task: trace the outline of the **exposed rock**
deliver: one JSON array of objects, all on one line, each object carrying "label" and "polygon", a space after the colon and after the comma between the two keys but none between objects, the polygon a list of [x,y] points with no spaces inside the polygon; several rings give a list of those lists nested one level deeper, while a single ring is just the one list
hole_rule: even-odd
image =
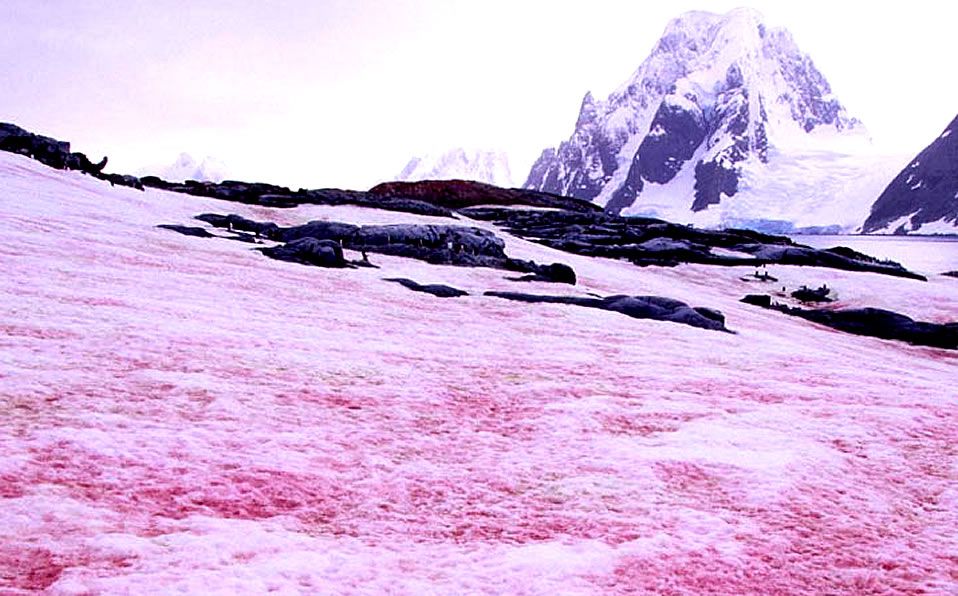
[{"label": "exposed rock", "polygon": [[[208,214],[195,215],[195,219],[205,222],[217,228],[224,228],[233,231],[243,231],[252,233],[256,235],[275,240],[285,240],[281,234],[279,226],[271,222],[258,222],[233,214],[225,216],[216,214]],[[295,236],[291,240],[304,236]]]},{"label": "exposed rock", "polygon": [[258,249],[264,254],[275,259],[315,266],[335,268],[353,267],[344,259],[342,248],[338,243],[331,240],[319,240],[312,238],[300,238],[284,245],[268,248]]},{"label": "exposed rock", "polygon": [[[820,250],[797,244],[785,236],[774,236],[748,230],[732,230],[710,231],[674,224],[651,218],[621,217],[606,213],[576,213],[565,211],[536,211],[492,208],[472,208],[460,212],[471,218],[493,222],[506,228],[511,234],[561,250],[582,255],[626,259],[638,265],[673,266],[682,263],[695,263],[732,266],[759,266],[772,263],[826,267],[852,271],[866,271],[921,280],[926,278],[907,270],[897,263],[882,261],[845,249]],[[725,252],[715,253],[713,248],[741,254],[737,256]]]},{"label": "exposed rock", "polygon": [[70,152],[70,143],[31,133],[10,123],[0,123],[0,150],[16,153],[29,157],[56,169],[75,170],[109,182],[113,185],[127,186],[143,190],[143,187],[138,178],[132,176],[104,173],[103,171],[109,159],[105,157],[97,163],[93,163],[84,153]]},{"label": "exposed rock", "polygon": [[834,300],[829,297],[830,290],[825,286],[814,289],[803,286],[799,289],[791,292],[791,296],[799,301],[807,303],[824,302],[831,302]]},{"label": "exposed rock", "polygon": [[772,304],[768,295],[769,304],[761,303],[751,295],[746,297],[741,301],[778,311],[788,315],[799,317],[841,331],[853,334],[907,342],[911,344],[949,349],[958,349],[958,322],[940,324],[916,321],[900,313],[876,308],[860,308],[836,310],[795,308],[780,304]]},{"label": "exposed rock", "polygon": [[750,304],[754,306],[761,306],[763,309],[772,306],[772,297],[767,294],[749,294],[740,300],[746,304]]},{"label": "exposed rock", "polygon": [[[559,283],[575,283],[575,273],[569,266],[559,263],[547,265],[508,257],[504,251],[505,243],[492,232],[481,228],[464,226],[403,224],[359,226],[337,222],[315,221],[299,226],[282,227],[270,222],[257,222],[235,215],[202,214],[195,218],[219,228],[249,232],[274,240],[287,242],[291,252],[270,249],[263,254],[286,260],[310,263],[312,258],[298,257],[300,249],[292,246],[294,242],[304,239],[327,241],[334,243],[340,251],[344,248],[365,253],[369,252],[417,259],[433,264],[492,268],[530,274],[538,280]],[[350,265],[371,266],[366,261]]]},{"label": "exposed rock", "polygon": [[269,231],[269,237],[280,241],[289,242],[301,238],[310,237],[322,240],[332,240],[340,243],[353,236],[360,230],[359,226],[337,222],[321,221],[311,221],[305,224],[289,228],[279,228]]},{"label": "exposed rock", "polygon": [[210,233],[205,229],[200,227],[171,224],[161,224],[156,227],[160,228],[170,230],[184,235],[203,238],[212,238],[217,236]]},{"label": "exposed rock", "polygon": [[518,189],[505,189],[474,181],[450,180],[446,181],[388,182],[371,188],[368,194],[388,199],[400,199],[425,201],[431,204],[455,210],[484,205],[499,205],[556,208],[574,211],[591,212],[602,211],[598,207],[586,201],[542,192]]},{"label": "exposed rock", "polygon": [[923,225],[935,222],[953,227],[952,233],[958,234],[958,117],[956,117],[941,134],[898,174],[874,203],[869,216],[862,227],[865,233],[884,231],[900,234],[919,231]]},{"label": "exposed rock", "polygon": [[949,271],[941,274],[941,275],[956,278],[958,278],[958,271]]},{"label": "exposed rock", "polygon": [[543,266],[540,272],[513,278],[506,278],[513,281],[526,282],[535,282],[564,283],[574,285],[578,282],[575,272],[570,266],[560,263],[554,263],[550,265]]},{"label": "exposed rock", "polygon": [[718,310],[702,308],[693,308],[677,300],[654,296],[638,296],[616,295],[603,298],[593,298],[539,295],[511,292],[503,292],[489,291],[484,295],[530,303],[542,303],[565,304],[617,312],[634,318],[676,322],[703,329],[728,331],[724,324],[724,317]]},{"label": "exposed rock", "polygon": [[404,278],[389,278],[384,281],[395,282],[413,291],[427,293],[439,297],[455,297],[468,296],[467,292],[458,289],[447,285],[436,284],[422,285],[412,280]]},{"label": "exposed rock", "polygon": [[[740,8],[722,16],[692,11],[672,21],[653,50],[628,81],[601,102],[587,94],[581,105],[573,134],[555,150],[545,149],[530,171],[525,187],[604,203],[608,212],[617,214],[634,205],[639,212],[645,209],[641,195],[655,185],[665,185],[675,197],[691,197],[688,215],[725,202],[739,191],[744,163],[754,161],[750,174],[762,179],[777,177],[777,170],[760,166],[770,162],[769,138],[801,137],[819,127],[858,137],[859,122],[847,114],[823,76],[785,30],[767,27],[757,12]],[[779,151],[786,156],[792,151],[783,145]],[[810,143],[820,143],[809,134]]]}]

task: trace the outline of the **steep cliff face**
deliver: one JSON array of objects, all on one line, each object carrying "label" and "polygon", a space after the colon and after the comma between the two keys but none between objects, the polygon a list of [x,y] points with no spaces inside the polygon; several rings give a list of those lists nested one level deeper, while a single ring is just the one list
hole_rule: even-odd
[{"label": "steep cliff face", "polygon": [[[776,154],[797,147],[829,143],[837,136],[868,142],[862,123],[849,116],[809,57],[801,52],[787,30],[768,28],[758,12],[741,8],[725,15],[697,12],[688,13],[672,21],[648,58],[624,84],[604,101],[597,101],[588,93],[583,101],[572,137],[556,150],[546,150],[532,167],[525,187],[596,201],[612,212],[648,212],[675,217],[683,211],[690,215],[719,205],[740,192],[746,168],[774,175]],[[665,213],[642,198],[656,187],[667,186],[674,202]]]},{"label": "steep cliff face", "polygon": [[958,234],[958,117],[956,117],[938,138],[909,163],[888,186],[874,204],[870,214],[863,227],[864,233],[943,233]]}]

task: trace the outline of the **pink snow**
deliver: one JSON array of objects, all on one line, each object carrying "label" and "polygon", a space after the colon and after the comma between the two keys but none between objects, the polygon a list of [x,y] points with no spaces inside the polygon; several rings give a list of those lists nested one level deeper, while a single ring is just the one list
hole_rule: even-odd
[{"label": "pink snow", "polygon": [[[275,210],[159,192],[114,188],[76,173],[58,172],[16,155],[0,154],[0,401],[0,588],[9,593],[190,592],[456,593],[919,594],[958,592],[958,354],[849,335],[736,302],[756,287],[738,279],[747,270],[694,266],[665,269],[576,257],[506,236],[509,254],[572,264],[582,280],[575,290],[534,283],[518,290],[664,295],[724,311],[734,335],[562,305],[522,305],[477,295],[488,289],[517,289],[501,271],[431,266],[406,259],[369,255],[383,269],[327,270],[271,261],[240,242],[180,236],[155,224],[183,223],[201,212],[231,213],[288,224],[323,218],[360,223],[439,220],[346,207]],[[779,267],[772,272],[789,285],[828,283],[846,305],[882,306],[930,321],[958,320],[955,280],[936,278],[927,283],[820,269]],[[423,283],[448,283],[474,294],[462,299],[438,299],[380,280],[402,275]]]}]

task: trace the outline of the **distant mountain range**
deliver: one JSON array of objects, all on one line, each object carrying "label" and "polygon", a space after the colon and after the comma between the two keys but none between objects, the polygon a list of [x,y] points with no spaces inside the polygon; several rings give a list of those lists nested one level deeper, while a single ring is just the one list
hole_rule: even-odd
[{"label": "distant mountain range", "polygon": [[739,226],[778,232],[852,232],[860,229],[876,197],[906,161],[908,156],[877,156],[863,123],[849,114],[809,56],[802,52],[786,29],[769,27],[757,11],[741,8],[722,15],[703,12],[688,12],[671,22],[649,56],[625,83],[604,100],[585,94],[572,136],[556,149],[546,149],[532,167],[523,187],[591,200],[617,214],[657,216],[674,221],[714,227]]},{"label": "distant mountain range", "polygon": [[439,155],[430,155],[412,158],[395,179],[399,181],[448,180],[456,179],[482,182],[506,188],[514,186],[507,155],[503,152],[475,150],[456,148]]},{"label": "distant mountain range", "polygon": [[188,180],[215,182],[221,182],[229,177],[228,169],[223,163],[216,159],[208,156],[199,162],[189,154],[184,152],[171,164],[149,166],[141,169],[136,173],[140,177],[150,175],[157,176],[164,180],[172,182],[184,182]]}]

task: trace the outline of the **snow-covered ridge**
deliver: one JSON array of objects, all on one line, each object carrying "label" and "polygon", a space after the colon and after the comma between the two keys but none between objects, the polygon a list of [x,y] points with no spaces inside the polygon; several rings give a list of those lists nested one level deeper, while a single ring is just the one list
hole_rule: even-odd
[{"label": "snow-covered ridge", "polygon": [[428,155],[411,159],[395,179],[399,181],[450,180],[454,179],[478,181],[506,188],[514,187],[507,154],[501,151],[471,150],[457,148],[438,155]]},{"label": "snow-covered ridge", "polygon": [[229,177],[228,168],[220,161],[212,157],[208,156],[199,162],[189,154],[184,152],[180,154],[172,164],[148,166],[141,169],[137,172],[137,176],[153,175],[170,182],[183,182],[190,180],[213,182],[219,183]]},{"label": "snow-covered ridge", "polygon": [[[695,212],[710,211],[709,220],[723,221],[727,208],[756,186],[778,186],[782,193],[766,197],[771,201],[822,203],[825,194],[793,196],[794,182],[815,189],[814,177],[789,180],[777,166],[800,153],[866,154],[871,141],[862,123],[848,114],[810,58],[801,52],[788,30],[767,25],[763,17],[752,9],[738,9],[723,15],[701,12],[689,12],[670,22],[650,55],[630,77],[603,102],[586,93],[572,137],[556,150],[546,150],[530,171],[525,187],[589,199],[614,211],[653,213],[679,221],[692,220]],[[865,197],[829,197],[834,201],[863,202]],[[835,177],[823,159],[826,170],[817,170],[827,180]],[[646,201],[646,196],[669,197],[666,205],[658,198]],[[810,223],[824,225],[839,223],[826,219]],[[740,206],[733,218],[742,219]],[[820,186],[835,187],[834,181]]]}]

